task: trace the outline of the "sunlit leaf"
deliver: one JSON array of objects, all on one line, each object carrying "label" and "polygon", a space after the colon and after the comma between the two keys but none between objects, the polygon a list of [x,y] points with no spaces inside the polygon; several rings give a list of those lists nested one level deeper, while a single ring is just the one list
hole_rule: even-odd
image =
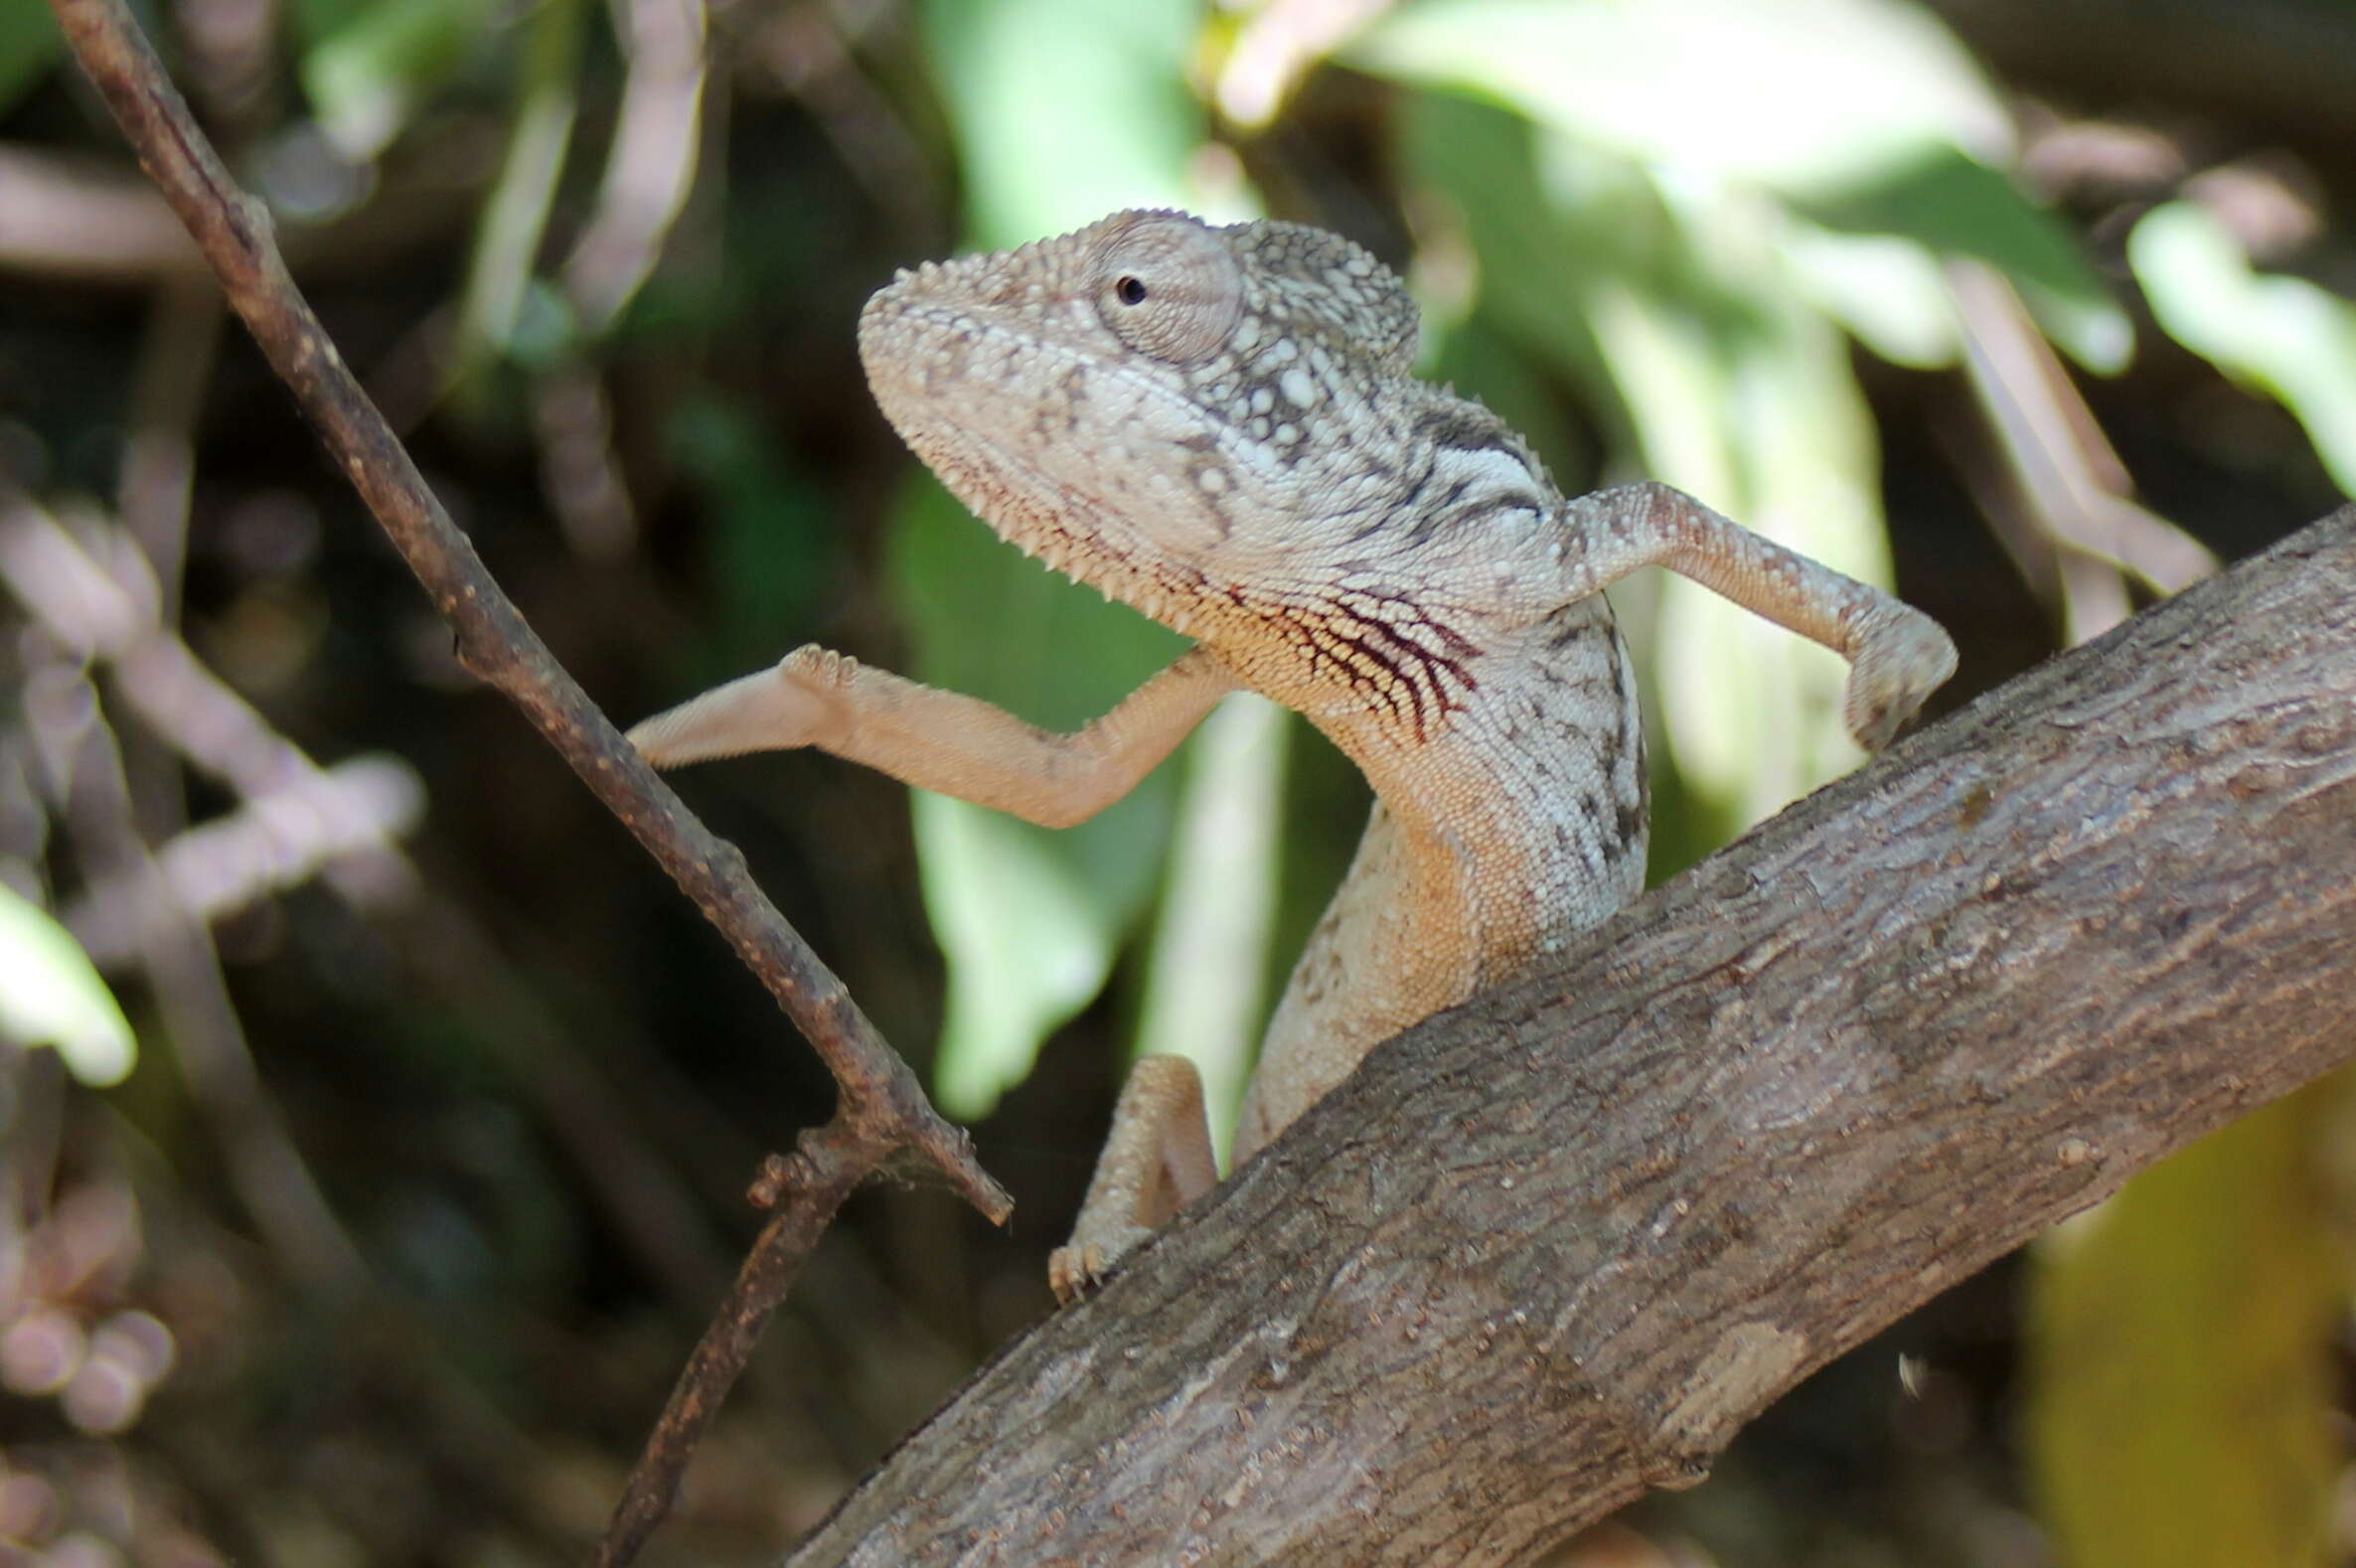
[{"label": "sunlit leaf", "polygon": [[1201,111],[1183,76],[1201,11],[1197,4],[1161,0],[931,0],[924,8],[924,36],[960,133],[972,239],[983,248],[1003,248],[1075,227],[1125,206],[1202,206],[1185,172],[1204,135]]},{"label": "sunlit leaf", "polygon": [[2131,343],[2128,324],[2069,235],[1994,166],[2010,157],[2011,139],[2003,109],[1967,55],[1925,9],[1888,0],[1785,0],[1770,6],[1724,0],[1430,0],[1389,13],[1349,48],[1347,59],[1399,79],[1481,94],[1562,134],[1558,141],[1636,159],[1683,199],[1737,200],[1745,189],[1771,190],[1825,229],[1915,241],[1914,246],[1835,247],[1822,233],[1793,232],[1813,269],[1839,269],[1823,307],[1901,364],[1946,363],[1954,354],[1952,314],[1926,284],[1931,250],[1981,255],[2013,276],[2047,330],[2085,365],[2107,372],[2123,365]]},{"label": "sunlit leaf", "polygon": [[[941,796],[918,793],[913,802],[927,911],[937,938],[952,960],[934,1092],[947,1114],[968,1119],[986,1115],[1005,1090],[1028,1074],[1043,1036],[1087,1005],[1103,988],[1119,932],[1085,857],[1041,852],[1026,824]],[[1166,794],[1158,783],[1147,800]]]},{"label": "sunlit leaf", "polygon": [[64,52],[64,39],[48,6],[40,0],[0,0],[0,111],[9,107],[47,73]]},{"label": "sunlit leaf", "polygon": [[[1839,331],[1803,299],[1777,248],[1782,215],[1736,203],[1696,206],[1683,213],[1697,269],[1708,268],[1708,285],[1649,298],[1632,291],[1629,312],[1645,321],[1606,337],[1608,360],[1630,386],[1644,431],[1674,430],[1678,444],[1651,434],[1646,447],[1652,471],[1776,541],[1862,580],[1888,584],[1890,567],[1879,502],[1878,452],[1871,418]],[[1663,580],[1652,633],[1655,676],[1673,760],[1689,792],[1743,827],[1851,767],[1861,758],[1837,717],[1846,666],[1835,656],[1680,576]],[[1664,386],[1633,381],[1636,348],[1619,349],[1618,339],[1676,339],[1691,370]]]},{"label": "sunlit leaf", "polygon": [[108,1086],[125,1078],[135,1061],[134,1037],[118,1004],[76,939],[48,913],[0,883],[0,1033],[24,1044],[53,1046],[77,1079],[94,1086]]},{"label": "sunlit leaf", "polygon": [[1883,359],[1915,369],[1939,369],[1955,364],[1961,349],[1958,319],[1937,256],[1919,241],[1890,235],[1844,235],[1821,229],[1795,216],[1787,222],[1782,248],[1796,284],[1812,306],[1833,319]]},{"label": "sunlit leaf", "polygon": [[2216,217],[2192,203],[2171,203],[2147,213],[2128,236],[2127,255],[2158,323],[2170,336],[2232,376],[2274,394],[2301,421],[2331,475],[2343,492],[2356,497],[2356,303],[2300,278],[2253,271],[2242,247]]},{"label": "sunlit leaf", "polygon": [[[1499,108],[1445,92],[1416,95],[1403,110],[1403,152],[1415,188],[1444,195],[1478,261],[1476,317],[1603,401],[1594,411],[1608,420],[1620,411],[1616,392],[1602,372],[1601,356],[1586,310],[1588,291],[1603,277],[1650,268],[1654,238],[1665,226],[1666,214],[1650,182],[1630,162],[1598,154],[1581,159],[1559,146],[1543,172],[1537,159],[1539,135],[1526,119]],[[1469,392],[1484,392],[1463,366]]]},{"label": "sunlit leaf", "polygon": [[1342,53],[1351,63],[1402,80],[1482,92],[1557,128],[1697,178],[1752,181],[1792,193],[1841,185],[1930,147],[1958,145],[1997,157],[2009,150],[2010,132],[2001,105],[1967,54],[1925,8],[1888,0],[1423,0],[1388,13]]},{"label": "sunlit leaf", "polygon": [[2318,1138],[2347,1092],[2346,1078],[2327,1080],[2256,1114],[2132,1179],[2118,1195],[2049,1236],[2036,1250],[2028,1315],[2028,1457],[2044,1519],[2068,1568],[2317,1568],[2338,1558],[2326,1549],[2341,1459],[2332,1426],[2338,1404],[2332,1349],[2346,1297],[2342,1244],[2319,1177]]}]

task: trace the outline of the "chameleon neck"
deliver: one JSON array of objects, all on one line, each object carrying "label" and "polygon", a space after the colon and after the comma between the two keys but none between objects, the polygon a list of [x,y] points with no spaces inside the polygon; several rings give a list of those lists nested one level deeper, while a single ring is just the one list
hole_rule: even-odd
[{"label": "chameleon neck", "polygon": [[1642,886],[1647,839],[1642,735],[1629,661],[1605,600],[1600,595],[1569,607],[1468,663],[1469,685],[1438,733],[1416,741],[1361,713],[1318,724],[1368,775],[1379,801],[1352,864],[1302,956],[1271,1022],[1237,1137],[1237,1159],[1248,1156],[1344,1076],[1376,1041],[1520,972],[1623,903]]}]

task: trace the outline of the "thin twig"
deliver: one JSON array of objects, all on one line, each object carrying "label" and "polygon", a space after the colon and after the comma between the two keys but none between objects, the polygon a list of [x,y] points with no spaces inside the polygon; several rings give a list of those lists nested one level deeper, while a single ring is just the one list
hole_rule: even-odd
[{"label": "thin twig", "polygon": [[430,492],[404,449],[356,382],[287,273],[265,210],[231,180],[120,0],[51,0],[76,56],[222,282],[230,301],[453,631],[465,666],[511,700],[726,937],[825,1060],[842,1093],[835,1120],[800,1141],[795,1158],[804,1174],[746,1261],[734,1297],[696,1350],[634,1476],[597,1558],[604,1565],[626,1561],[666,1508],[687,1454],[748,1354],[754,1337],[844,1197],[896,1147],[917,1150],[987,1216],[1002,1220],[1012,1201],[975,1161],[964,1135],[935,1113],[905,1063],[886,1045],[847,993],[748,877],[740,852],[703,827],[554,661]]},{"label": "thin twig", "polygon": [[[196,425],[216,362],[226,312],[213,280],[198,271],[156,283],[135,371],[116,487],[116,505],[125,537],[115,554],[140,556],[134,569],[152,582],[145,622],[157,628],[178,626],[193,487]],[[187,825],[187,801],[178,769],[154,733],[137,725],[119,730],[123,764],[143,840],[152,845],[164,843]]]},{"label": "thin twig", "polygon": [[2031,582],[2057,586],[2066,637],[2073,645],[2099,635],[2131,613],[2125,577],[2134,575],[2160,594],[2174,593],[2218,569],[2215,555],[2176,526],[2131,500],[2132,480],[2051,346],[2003,276],[1981,262],[1958,259],[1947,266],[1950,289],[1963,329],[1965,371],[1997,441],[1997,448],[2026,516],[2016,519],[2001,501],[1988,507],[1998,535]]},{"label": "thin twig", "polygon": [[120,0],[52,0],[81,68],[98,87],[156,184],[181,217],[262,350],[452,628],[466,667],[508,696],[735,947],[825,1060],[842,1091],[846,1126],[882,1150],[903,1144],[923,1154],[986,1215],[1003,1218],[1012,1201],[976,1164],[964,1135],[934,1113],[909,1069],[745,873],[741,853],[704,828],[561,669],[493,579],[366,396],[287,274],[265,210],[231,181]]},{"label": "thin twig", "polygon": [[[200,281],[215,299],[209,267],[181,223],[151,185],[120,169],[117,161],[55,153],[20,143],[0,142],[0,273],[101,286],[139,286]],[[480,196],[481,178],[470,165],[445,156],[387,166],[370,202],[324,225],[299,229],[284,238],[290,267],[309,279],[398,272],[404,262],[463,238],[461,217]]]},{"label": "thin twig", "polygon": [[839,1122],[801,1137],[793,1157],[772,1160],[753,1195],[756,1202],[777,1207],[680,1376],[590,1561],[590,1568],[625,1568],[671,1506],[687,1465],[726,1390],[840,1205],[875,1168],[874,1147],[844,1134]]},{"label": "thin twig", "polygon": [[194,429],[221,336],[222,304],[208,280],[193,276],[160,280],[153,291],[135,385],[116,493],[116,512],[150,562],[159,589],[158,620],[165,626],[178,625],[180,588],[186,553],[194,460]]},{"label": "thin twig", "polygon": [[152,189],[132,179],[94,169],[81,160],[57,157],[19,145],[0,145],[0,272],[28,273],[37,277],[107,283],[139,283],[202,277],[203,265],[186,233]]},{"label": "thin twig", "polygon": [[71,706],[88,715],[79,735],[57,737],[72,759],[63,791],[67,819],[86,862],[143,889],[148,916],[139,931],[139,955],[186,1088],[217,1141],[232,1185],[257,1230],[290,1276],[321,1297],[349,1300],[367,1280],[367,1269],[355,1244],[338,1221],[260,1078],[208,928],[173,903],[139,833],[117,736],[101,710],[86,668],[75,668],[69,678],[80,688]]}]

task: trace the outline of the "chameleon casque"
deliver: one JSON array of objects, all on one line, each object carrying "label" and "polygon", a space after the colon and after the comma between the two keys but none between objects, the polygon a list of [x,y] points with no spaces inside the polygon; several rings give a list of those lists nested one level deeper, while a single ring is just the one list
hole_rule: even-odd
[{"label": "chameleon casque", "polygon": [[[1052,827],[1080,822],[1125,794],[1229,692],[1246,687],[1306,715],[1364,771],[1378,799],[1352,865],[1302,956],[1268,1027],[1234,1142],[1238,1163],[1266,1145],[1386,1036],[1528,969],[1641,889],[1649,825],[1636,683],[1603,588],[1640,566],[1661,565],[1846,657],[1845,724],[1865,747],[1880,747],[1955,668],[1954,645],[1933,621],[1895,599],[1766,541],[1670,488],[1646,482],[1566,500],[1521,437],[1481,405],[1414,377],[1419,311],[1397,278],[1352,241],[1281,221],[1213,227],[1180,213],[1133,211],[1020,248],[904,270],[864,308],[859,347],[875,396],[895,429],[961,500],[1012,544],[1193,639],[1196,646],[1099,719],[1072,734],[1047,733],[978,700],[923,686],[811,645],[639,725],[630,736],[657,766],[772,748],[815,746],[903,780]],[[1051,1259],[1051,1285],[1068,1302],[1157,1224],[1216,1181],[1198,1079],[1182,1058],[1151,1057],[1130,1078],[1071,1241]]]}]

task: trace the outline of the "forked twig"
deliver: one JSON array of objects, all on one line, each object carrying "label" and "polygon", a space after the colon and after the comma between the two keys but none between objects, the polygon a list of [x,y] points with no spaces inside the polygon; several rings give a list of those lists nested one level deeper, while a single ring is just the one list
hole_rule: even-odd
[{"label": "forked twig", "polygon": [[599,1553],[600,1564],[624,1562],[667,1504],[689,1450],[741,1364],[754,1336],[845,1195],[897,1147],[915,1149],[992,1220],[1004,1219],[1012,1200],[975,1162],[965,1136],[937,1115],[908,1068],[750,878],[738,851],[704,828],[563,671],[492,578],[350,372],[287,273],[265,209],[230,178],[120,0],[51,0],[79,65],[101,92],[149,174],[188,229],[256,342],[454,632],[461,661],[515,704],[736,949],[825,1060],[842,1093],[835,1119],[800,1140],[778,1213],[763,1230],[730,1298],[687,1368]]},{"label": "forked twig", "polygon": [[873,1171],[878,1154],[872,1146],[842,1136],[837,1123],[800,1138],[792,1157],[772,1157],[751,1192],[754,1203],[777,1210],[752,1248],[720,1310],[714,1314],[681,1373],[590,1561],[590,1568],[625,1568],[670,1507],[690,1457],[723,1394],[750,1355],[764,1328],[840,1205]]}]

